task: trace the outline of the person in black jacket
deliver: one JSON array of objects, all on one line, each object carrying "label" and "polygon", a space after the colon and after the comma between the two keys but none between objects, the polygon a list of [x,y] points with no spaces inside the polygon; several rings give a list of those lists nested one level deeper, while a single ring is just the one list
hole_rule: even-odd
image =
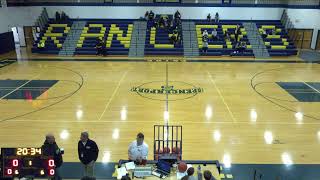
[{"label": "person in black jacket", "polygon": [[57,11],[55,14],[55,19],[56,23],[60,23],[61,19],[61,16],[59,12]]},{"label": "person in black jacket", "polygon": [[99,150],[97,145],[93,140],[89,139],[89,135],[88,132],[82,132],[81,135],[80,140],[78,143],[78,153],[79,159],[83,165],[84,167],[84,176],[93,177],[94,177],[94,165],[98,157]]},{"label": "person in black jacket", "polygon": [[103,56],[104,52],[103,54],[103,48],[104,44],[102,40],[100,39],[98,39],[97,41],[96,48],[98,57],[99,56]]},{"label": "person in black jacket", "polygon": [[50,134],[47,134],[46,137],[46,139],[44,143],[41,148],[42,150],[42,154],[45,156],[50,156],[54,158],[55,164],[55,176],[51,179],[56,180],[60,180],[62,179],[59,172],[59,168],[60,168],[63,162],[62,153],[63,155],[63,150],[60,149],[57,144],[56,144],[54,135]]}]

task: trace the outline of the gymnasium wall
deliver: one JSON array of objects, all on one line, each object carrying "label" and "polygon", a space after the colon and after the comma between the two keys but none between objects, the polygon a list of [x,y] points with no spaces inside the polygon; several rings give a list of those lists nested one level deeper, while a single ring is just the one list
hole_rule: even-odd
[{"label": "gymnasium wall", "polygon": [[0,9],[0,33],[11,31],[11,27],[18,27],[29,26],[33,25],[36,20],[40,14],[41,12],[41,7],[20,7],[22,8],[16,7],[3,7],[1,8]]},{"label": "gymnasium wall", "polygon": [[300,29],[314,29],[313,34],[312,42],[311,44],[311,48],[315,49],[316,45],[317,35],[318,37],[318,32],[320,29],[320,10],[318,9],[288,9],[288,15],[289,15],[291,20],[294,25],[295,28]]},{"label": "gymnasium wall", "polygon": [[96,7],[98,6],[89,7],[81,6],[76,8],[72,7],[64,6],[66,7],[49,7],[48,10],[49,14],[52,15],[59,9],[66,12],[70,17],[75,18],[79,17],[84,18],[114,18],[131,19],[135,19],[144,16],[145,12],[151,9],[156,13],[163,14],[173,14],[178,9],[182,15],[182,19],[198,19],[202,18],[205,19],[208,13],[214,14],[215,12],[219,12],[221,18],[228,19],[251,19],[251,18],[260,20],[269,19],[280,19],[282,12],[283,8],[251,8],[229,7],[228,8],[222,7],[172,7],[154,6],[156,7],[144,6],[140,7],[134,6],[120,7],[122,6],[114,6],[112,7],[108,6]]},{"label": "gymnasium wall", "polygon": [[0,54],[6,53],[15,49],[14,39],[13,37],[13,33],[11,32],[7,32],[5,33],[1,33],[0,36]]}]

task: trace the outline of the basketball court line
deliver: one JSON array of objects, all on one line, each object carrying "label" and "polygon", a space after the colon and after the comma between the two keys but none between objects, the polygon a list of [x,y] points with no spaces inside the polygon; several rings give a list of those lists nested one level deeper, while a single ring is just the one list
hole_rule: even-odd
[{"label": "basketball court line", "polygon": [[[43,88],[52,88],[50,87],[23,87],[19,89],[30,89]],[[5,89],[5,90],[9,89],[13,89],[16,87],[6,87],[2,86],[4,87],[0,87],[1,90]]]},{"label": "basketball court line", "polygon": [[320,91],[319,90],[314,88],[314,87],[310,85],[305,82],[303,82],[303,83],[315,91],[320,94]]},{"label": "basketball court line", "polygon": [[16,88],[12,91],[1,97],[0,100],[2,100],[6,97],[18,90],[33,80],[38,77],[41,73],[38,73],[37,75],[33,77],[25,83],[20,86]]},{"label": "basketball court line", "polygon": [[113,93],[109,99],[109,100],[106,105],[104,109],[104,110],[100,116],[98,120],[100,121],[102,118],[104,114],[108,108],[110,104],[118,90],[122,82],[126,75],[127,75],[128,71],[126,71],[122,76],[117,85]]},{"label": "basketball court line", "polygon": [[218,93],[220,97],[227,109],[233,121],[233,123],[237,123],[237,121],[234,116],[231,110],[230,109],[230,108],[226,102],[221,92],[217,86],[215,81],[213,80],[212,76],[209,71],[207,71],[208,77],[209,75],[210,80],[214,86]]}]

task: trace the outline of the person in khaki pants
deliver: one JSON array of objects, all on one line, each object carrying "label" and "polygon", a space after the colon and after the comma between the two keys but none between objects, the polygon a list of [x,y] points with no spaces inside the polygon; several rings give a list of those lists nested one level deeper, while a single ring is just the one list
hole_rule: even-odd
[{"label": "person in khaki pants", "polygon": [[96,161],[98,157],[99,150],[97,145],[93,140],[89,139],[89,135],[88,132],[82,132],[78,144],[78,153],[79,159],[83,165],[84,169],[84,176],[87,177],[94,177],[94,166]]}]

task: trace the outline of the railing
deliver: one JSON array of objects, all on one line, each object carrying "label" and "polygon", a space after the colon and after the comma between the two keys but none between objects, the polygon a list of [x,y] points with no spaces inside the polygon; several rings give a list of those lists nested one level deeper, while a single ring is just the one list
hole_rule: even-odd
[{"label": "railing", "polygon": [[[258,42],[257,47],[258,45],[258,49],[264,48],[262,49],[266,48],[263,40],[261,41],[262,38],[260,33],[259,32],[259,28],[257,32],[254,32],[253,37],[254,40]],[[252,18],[250,24],[250,29],[246,31],[253,31],[257,28],[255,22],[254,24],[254,20]],[[266,50],[263,50],[261,55],[264,56],[268,53],[264,51]]]},{"label": "railing", "polygon": [[65,4],[84,5],[91,5],[89,4],[97,5],[101,4],[102,5],[106,3],[110,4],[111,3],[131,3],[135,4],[144,3],[171,3],[204,4],[212,4],[232,6],[251,5],[257,6],[258,5],[272,5],[277,6],[282,5],[305,6],[309,6],[320,7],[320,0],[234,0],[230,1],[214,0],[7,0],[7,4],[10,6],[29,5],[41,5],[52,4],[61,5]]},{"label": "railing", "polygon": [[319,0],[232,0],[232,3],[235,4],[278,4],[295,5],[319,5]]}]

